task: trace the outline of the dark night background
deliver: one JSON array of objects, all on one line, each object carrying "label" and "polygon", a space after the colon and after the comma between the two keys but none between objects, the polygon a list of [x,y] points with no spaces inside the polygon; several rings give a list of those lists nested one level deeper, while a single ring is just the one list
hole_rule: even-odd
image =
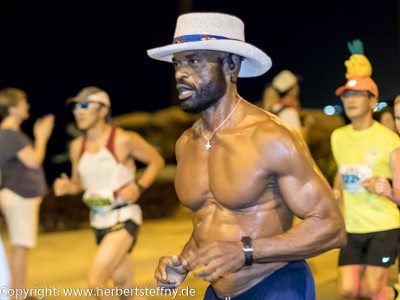
[{"label": "dark night background", "polygon": [[74,119],[64,105],[66,99],[74,95],[82,88],[89,85],[99,86],[110,94],[114,116],[135,111],[154,111],[167,107],[176,102],[174,98],[173,72],[171,64],[152,60],[146,54],[147,49],[171,43],[178,14],[186,10],[223,12],[237,15],[244,21],[246,41],[262,49],[271,57],[273,64],[271,70],[261,77],[239,80],[238,87],[240,94],[252,103],[260,100],[265,86],[281,69],[288,69],[302,76],[300,99],[304,108],[321,108],[330,104],[340,104],[339,98],[334,95],[335,89],[345,83],[345,71],[344,63],[350,56],[346,43],[357,38],[363,40],[365,53],[374,68],[372,76],[380,90],[380,101],[391,101],[400,93],[399,1],[392,0],[304,1],[239,1],[211,0],[125,1],[60,1],[51,2],[31,1],[11,1],[1,4],[0,15],[0,88],[11,86],[26,90],[31,106],[31,119],[24,124],[23,129],[30,135],[34,119],[48,112],[56,115],[56,126],[49,145],[49,156],[65,151],[65,124]]}]

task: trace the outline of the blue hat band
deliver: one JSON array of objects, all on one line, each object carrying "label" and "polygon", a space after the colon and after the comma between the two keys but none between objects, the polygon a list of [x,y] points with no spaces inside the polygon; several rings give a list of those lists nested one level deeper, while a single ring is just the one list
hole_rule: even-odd
[{"label": "blue hat band", "polygon": [[173,39],[173,44],[177,44],[189,42],[203,41],[212,40],[233,40],[242,42],[244,42],[238,39],[233,39],[221,36],[207,35],[186,35],[184,36],[180,36]]}]

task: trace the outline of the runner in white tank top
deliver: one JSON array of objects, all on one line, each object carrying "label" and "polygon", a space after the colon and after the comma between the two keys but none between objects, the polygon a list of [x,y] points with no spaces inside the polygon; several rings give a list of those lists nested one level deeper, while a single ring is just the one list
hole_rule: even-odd
[{"label": "runner in white tank top", "polygon": [[98,229],[108,228],[120,222],[128,220],[132,220],[138,225],[142,224],[141,209],[137,204],[124,205],[121,198],[118,194],[118,191],[133,182],[135,178],[135,164],[132,168],[128,168],[119,162],[114,153],[114,142],[116,129],[112,127],[109,139],[107,145],[95,153],[86,152],[85,145],[86,139],[84,138],[82,145],[81,154],[78,165],[78,172],[83,186],[86,191],[83,198],[84,202],[91,208],[90,219],[92,227]]},{"label": "runner in white tank top", "polygon": [[[90,207],[90,222],[95,232],[97,242],[99,246],[96,256],[89,271],[89,286],[94,289],[100,288],[104,290],[111,287],[108,284],[109,280],[113,280],[113,285],[123,289],[134,289],[133,278],[133,270],[130,263],[129,254],[135,244],[142,219],[140,207],[135,203],[143,190],[149,187],[154,181],[157,175],[164,165],[164,161],[154,148],[136,133],[113,127],[107,124],[105,120],[109,112],[110,101],[107,93],[96,87],[87,87],[80,91],[77,96],[68,100],[72,106],[76,121],[79,128],[85,131],[85,136],[77,138],[72,142],[70,152],[72,167],[71,180],[65,173],[53,183],[56,196],[78,193],[84,191],[83,201]],[[141,178],[135,184],[135,159],[147,164],[146,170]],[[116,298],[100,295],[100,299]],[[123,299],[133,299],[132,295]]]}]

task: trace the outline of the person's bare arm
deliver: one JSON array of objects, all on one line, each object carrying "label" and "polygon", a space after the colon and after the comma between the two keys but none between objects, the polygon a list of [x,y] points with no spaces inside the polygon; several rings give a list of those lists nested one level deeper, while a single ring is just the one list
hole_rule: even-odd
[{"label": "person's bare arm", "polygon": [[192,253],[198,249],[198,247],[192,235],[191,237],[184,247],[184,248],[180,256],[175,255],[171,256],[164,256],[159,259],[159,263],[155,271],[154,275],[156,280],[159,287],[170,288],[175,288],[179,286],[185,279],[189,271],[187,267],[188,264],[186,258]]},{"label": "person's bare arm", "polygon": [[122,202],[128,204],[135,203],[139,198],[142,192],[153,184],[158,174],[164,166],[164,161],[160,154],[147,142],[139,135],[137,133],[120,129],[117,137],[121,139],[122,143],[129,151],[129,156],[146,164],[147,166],[144,173],[137,183],[131,182],[127,184],[118,191],[118,194]]},{"label": "person's bare arm", "polygon": [[375,184],[375,190],[377,194],[385,197],[399,206],[400,204],[400,193],[399,188],[397,183],[396,164],[396,151],[393,151],[390,155],[390,168],[392,179],[392,183],[393,189],[387,179],[388,178],[380,177]]},{"label": "person's bare arm", "polygon": [[265,164],[276,176],[282,197],[289,208],[297,217],[303,220],[297,226],[282,234],[274,237],[253,239],[254,262],[271,262],[297,260],[304,259],[318,255],[332,249],[344,246],[346,242],[346,235],[343,217],[330,187],[313,160],[307,147],[292,135],[281,132],[280,139],[271,144],[265,149],[266,159]]},{"label": "person's bare arm", "polygon": [[[184,247],[180,255],[164,256],[159,259],[159,263],[155,271],[154,275],[156,280],[159,287],[170,288],[175,288],[179,286],[185,279],[189,271],[187,267],[187,258],[194,252],[198,250],[198,247],[195,241],[192,233],[191,237]],[[177,160],[179,163],[179,155],[182,148],[187,140],[187,130],[178,140],[176,144],[176,154]]]},{"label": "person's bare arm", "polygon": [[146,141],[138,134],[133,132],[125,132],[128,136],[128,146],[130,150],[130,154],[134,159],[142,162],[147,165],[146,169],[142,177],[139,179],[138,184],[144,188],[147,188],[151,186],[155,180],[158,174],[163,168],[165,163],[164,160],[154,147],[152,146]]},{"label": "person's bare arm", "polygon": [[46,152],[47,142],[46,140],[36,140],[35,143],[34,148],[30,145],[25,146],[24,148],[20,150],[17,154],[18,159],[26,166],[29,168],[35,169],[40,167],[45,157]]},{"label": "person's bare arm", "polygon": [[49,139],[53,129],[54,125],[54,115],[48,115],[40,118],[35,122],[33,131],[35,140],[34,141],[34,146],[29,145],[20,150],[17,154],[18,159],[26,166],[30,168],[39,168],[42,164],[46,154],[47,143]]},{"label": "person's bare arm", "polygon": [[71,144],[70,149],[70,157],[72,168],[71,175],[71,179],[63,172],[60,177],[56,179],[53,186],[54,190],[56,196],[62,196],[68,194],[77,194],[83,191],[84,189],[82,185],[78,171],[78,167],[79,157],[82,146],[83,141],[83,137],[79,137],[74,140]]},{"label": "person's bare arm", "polygon": [[193,235],[193,233],[191,237],[184,247],[183,252],[182,250],[181,256],[185,258],[189,256],[192,253],[198,250],[199,249],[194,239]]}]

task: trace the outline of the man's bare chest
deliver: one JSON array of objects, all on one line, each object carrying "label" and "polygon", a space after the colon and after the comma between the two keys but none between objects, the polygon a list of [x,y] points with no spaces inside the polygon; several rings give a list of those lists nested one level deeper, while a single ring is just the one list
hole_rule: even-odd
[{"label": "man's bare chest", "polygon": [[239,209],[253,206],[265,193],[268,188],[275,183],[272,175],[266,170],[261,157],[256,148],[249,143],[225,140],[211,141],[212,146],[210,150],[206,150],[205,145],[207,141],[199,140],[186,146],[180,154],[175,179],[175,184],[178,195],[183,204],[194,210],[203,206],[206,201],[216,201],[227,208],[234,209]]}]

